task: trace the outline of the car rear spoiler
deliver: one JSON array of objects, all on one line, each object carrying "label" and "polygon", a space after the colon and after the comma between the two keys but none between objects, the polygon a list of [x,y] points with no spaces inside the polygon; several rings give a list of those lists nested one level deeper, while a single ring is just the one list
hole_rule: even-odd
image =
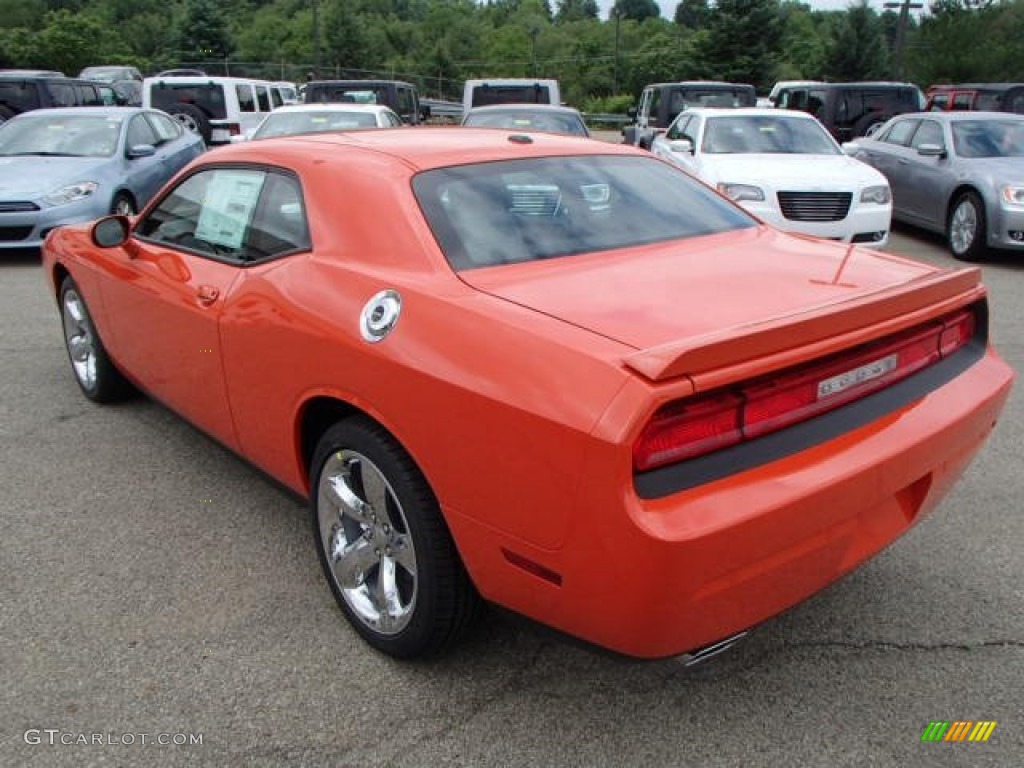
[{"label": "car rear spoiler", "polygon": [[936,272],[911,281],[829,306],[813,308],[794,315],[709,333],[702,336],[646,349],[626,356],[623,361],[626,367],[652,381],[660,381],[683,376],[692,378],[699,391],[725,382],[720,379],[733,379],[729,371],[752,361],[772,358],[773,367],[782,367],[815,356],[820,356],[923,321],[976,301],[986,295],[979,268],[966,268],[961,270]]}]

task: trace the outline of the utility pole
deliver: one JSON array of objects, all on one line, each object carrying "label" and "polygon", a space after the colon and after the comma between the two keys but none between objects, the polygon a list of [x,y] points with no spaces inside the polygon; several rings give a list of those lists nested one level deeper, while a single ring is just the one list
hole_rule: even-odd
[{"label": "utility pole", "polygon": [[621,15],[618,6],[616,5],[610,10],[615,19],[614,36],[614,54],[613,77],[613,94],[618,95],[619,69],[620,31],[620,23]]},{"label": "utility pole", "polygon": [[904,70],[904,54],[906,31],[909,21],[909,14],[911,9],[917,10],[923,8],[923,3],[910,0],[888,0],[882,5],[886,9],[900,9],[895,47],[896,78],[902,81],[905,77]]}]

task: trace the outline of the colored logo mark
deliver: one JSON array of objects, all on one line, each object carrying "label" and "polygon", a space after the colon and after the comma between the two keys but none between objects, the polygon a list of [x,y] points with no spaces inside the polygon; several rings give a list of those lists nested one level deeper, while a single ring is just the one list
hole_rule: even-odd
[{"label": "colored logo mark", "polygon": [[921,737],[921,742],[936,742],[940,741],[953,742],[969,741],[974,742],[987,742],[998,722],[994,721],[931,721],[925,729]]}]

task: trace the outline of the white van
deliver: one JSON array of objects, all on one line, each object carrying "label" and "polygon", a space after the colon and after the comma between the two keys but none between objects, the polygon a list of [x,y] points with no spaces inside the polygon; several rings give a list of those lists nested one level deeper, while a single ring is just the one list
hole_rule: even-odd
[{"label": "white van", "polygon": [[207,76],[158,76],[143,80],[142,106],[162,110],[202,137],[208,146],[231,143],[232,136],[244,135],[248,130],[253,129],[274,109],[283,105],[282,95],[273,82],[246,78]]},{"label": "white van", "polygon": [[537,79],[529,78],[507,79],[473,79],[465,81],[463,103],[463,115],[475,107],[512,103],[528,103],[560,105],[561,103],[558,81],[553,79]]}]

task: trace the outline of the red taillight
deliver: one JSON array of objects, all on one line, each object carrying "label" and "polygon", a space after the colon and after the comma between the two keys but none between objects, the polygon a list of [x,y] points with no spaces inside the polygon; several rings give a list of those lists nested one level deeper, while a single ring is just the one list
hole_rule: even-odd
[{"label": "red taillight", "polygon": [[634,447],[634,465],[638,471],[642,471],[716,450],[739,442],[743,439],[740,429],[741,399],[733,394],[725,393],[716,396],[673,404],[660,410],[648,425]]},{"label": "red taillight", "polygon": [[227,127],[228,127],[229,135],[234,136],[241,135],[242,132],[240,124],[236,123],[229,123]]},{"label": "red taillight", "polygon": [[728,391],[670,404],[657,411],[634,446],[634,469],[643,471],[704,454],[776,431],[826,412],[891,385],[938,361],[966,345],[974,334],[975,318],[971,311],[963,311],[945,319],[892,336],[849,353],[741,385]]}]

